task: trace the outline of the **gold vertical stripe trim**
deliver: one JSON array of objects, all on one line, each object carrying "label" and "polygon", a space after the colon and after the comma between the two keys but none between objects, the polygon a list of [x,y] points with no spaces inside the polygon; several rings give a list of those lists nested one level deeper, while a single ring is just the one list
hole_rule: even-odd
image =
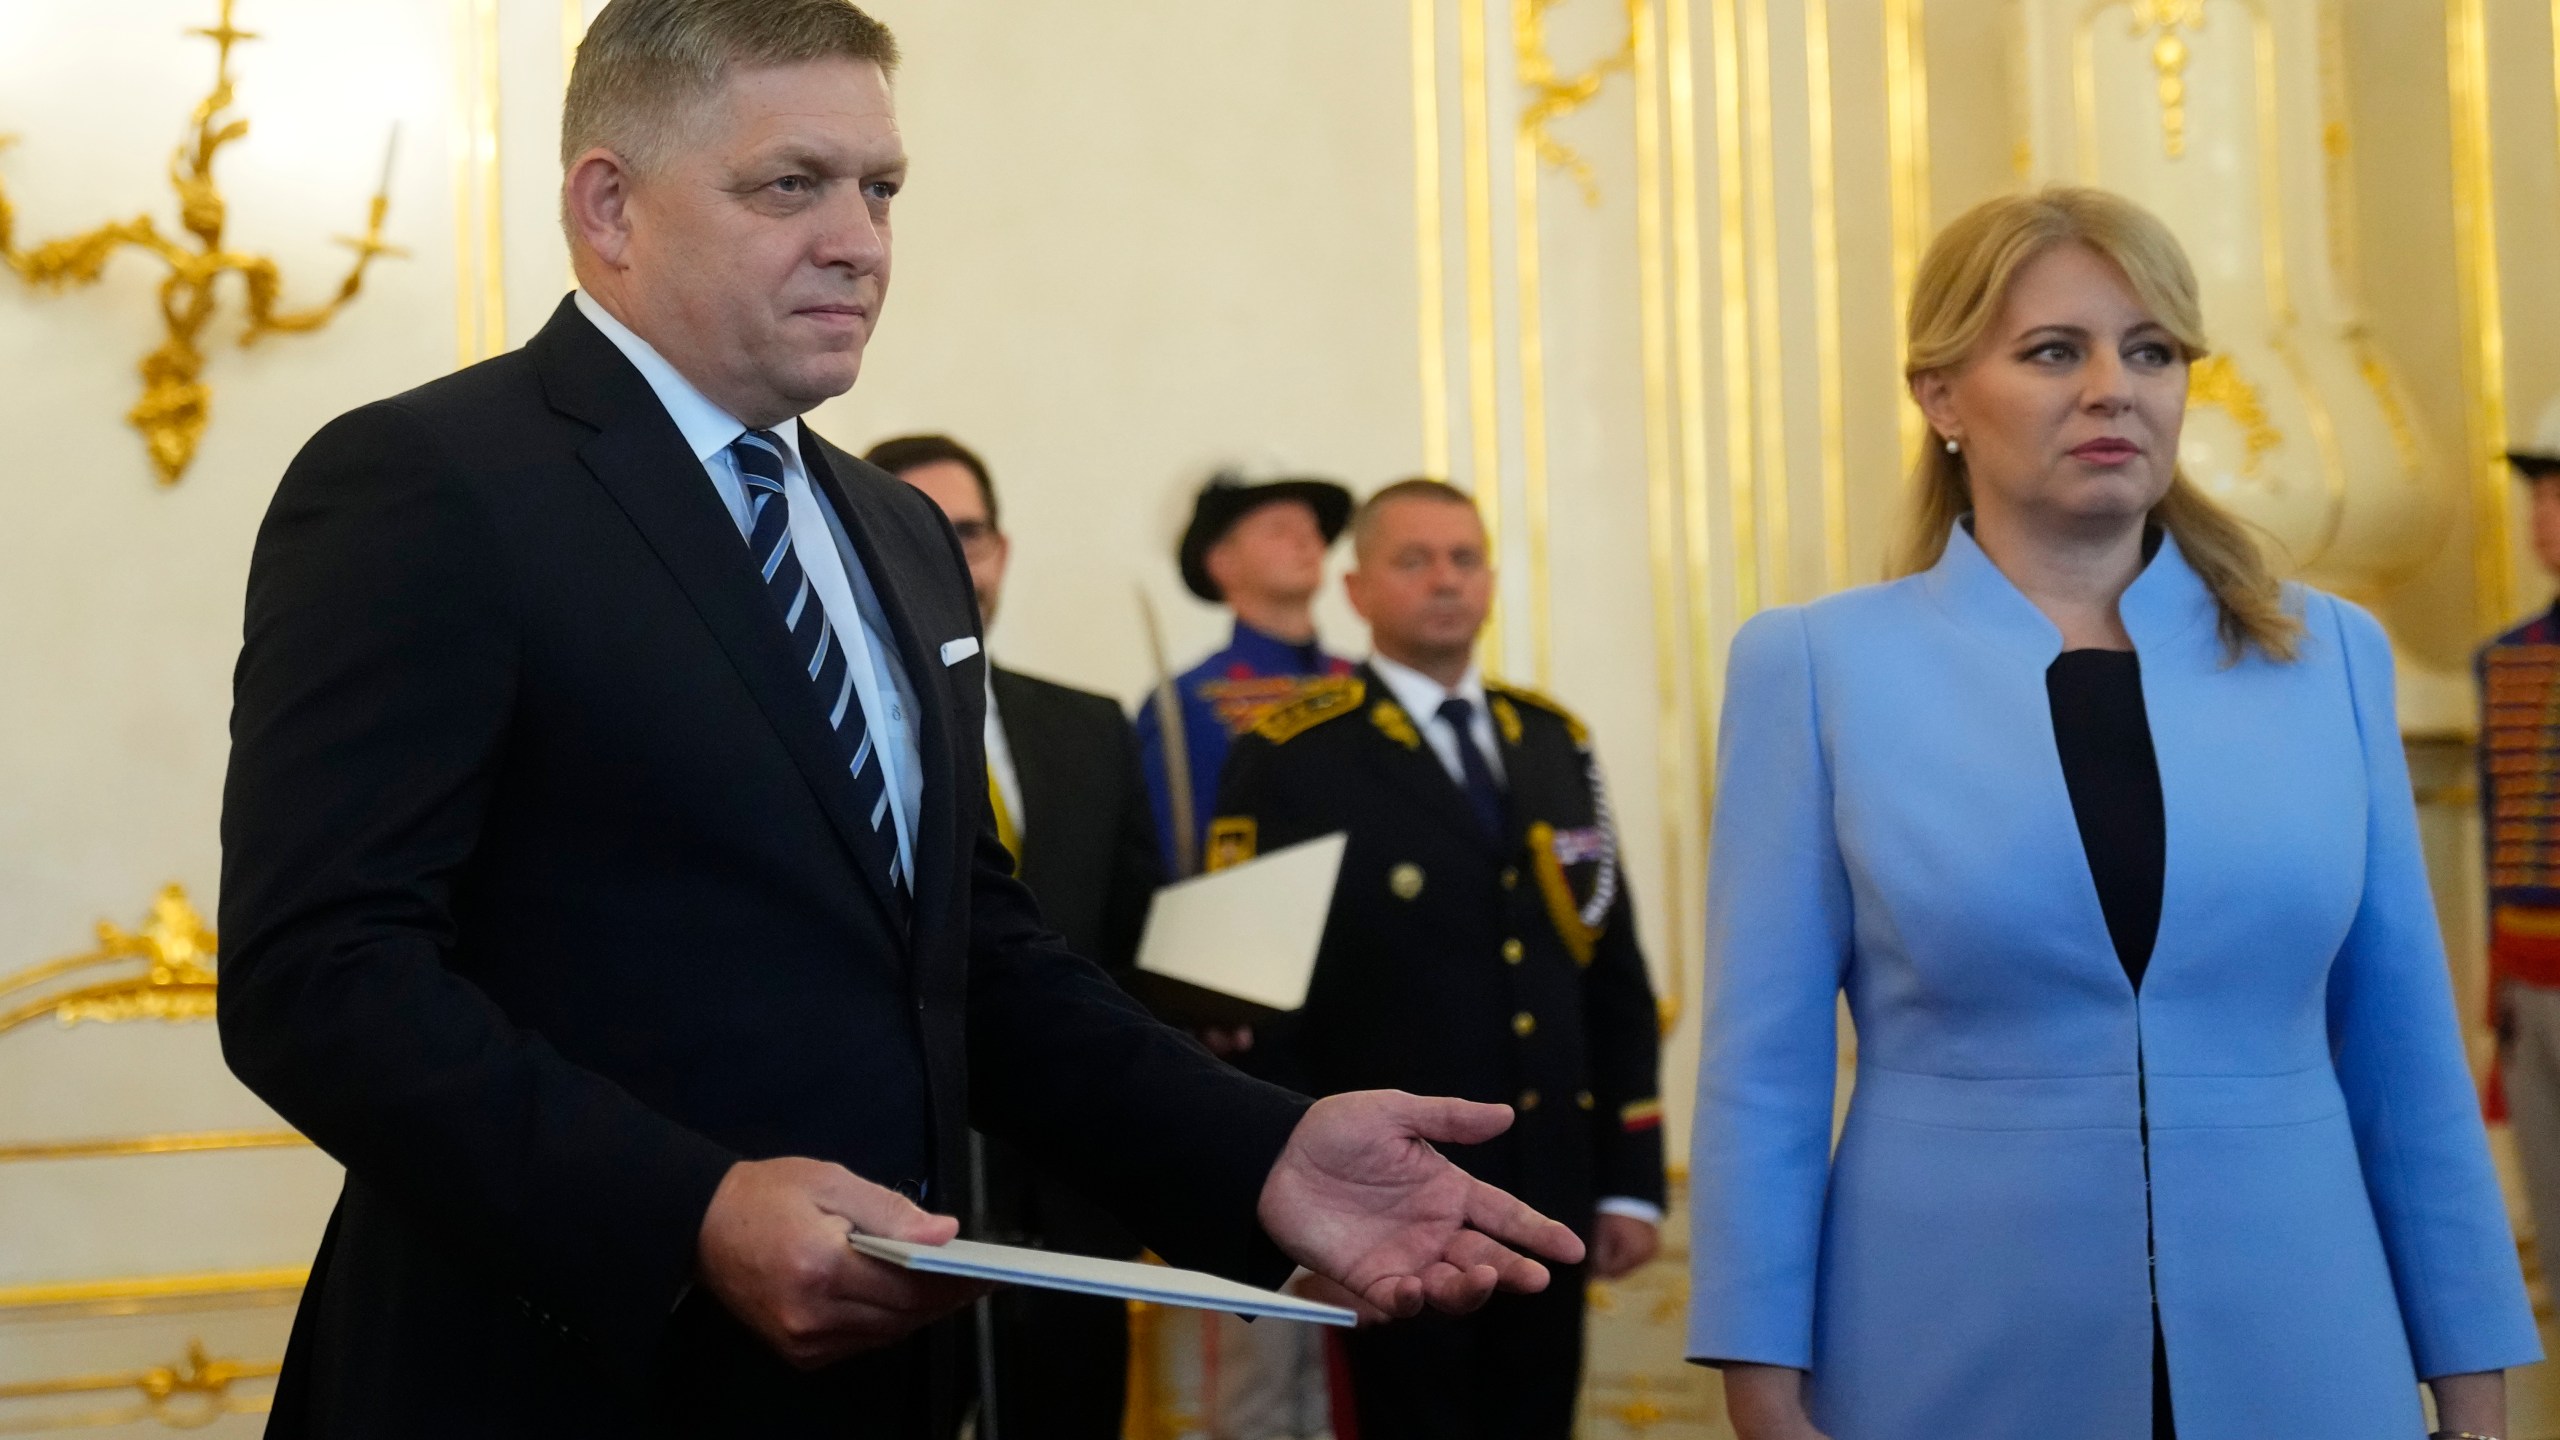
[{"label": "gold vertical stripe trim", "polygon": [[1701,227],[1694,32],[1691,22],[1691,0],[1664,0],[1664,29],[1673,310],[1673,356],[1676,385],[1688,621],[1686,640],[1691,697],[1692,789],[1696,805],[1699,867],[1709,859],[1720,676],[1712,654],[1711,517],[1713,502],[1708,443],[1704,263]]},{"label": "gold vertical stripe trim", "polygon": [[1736,92],[1742,104],[1748,157],[1748,270],[1759,460],[1751,484],[1760,519],[1761,557],[1760,602],[1781,604],[1792,596],[1791,468],[1788,462],[1784,372],[1785,341],[1781,305],[1777,221],[1774,91],[1768,0],[1743,0],[1740,29],[1748,89]]},{"label": "gold vertical stripe trim", "polygon": [[1751,310],[1745,228],[1745,179],[1740,60],[1735,0],[1709,0],[1716,77],[1718,216],[1727,502],[1733,572],[1732,583],[1736,625],[1759,607],[1762,595],[1754,488]]},{"label": "gold vertical stripe trim", "polygon": [[1807,0],[1805,11],[1816,351],[1819,391],[1824,589],[1846,585],[1849,571],[1846,414],[1840,286],[1835,120],[1830,33],[1830,0]]},{"label": "gold vertical stripe trim", "polygon": [[474,0],[479,94],[474,114],[474,153],[481,226],[481,335],[483,356],[494,356],[506,348],[506,321],[504,295],[503,211],[500,122],[500,38],[497,0]]},{"label": "gold vertical stripe trim", "polygon": [[455,101],[448,127],[448,143],[452,157],[457,355],[457,365],[466,366],[481,358],[478,318],[479,283],[474,220],[474,162],[476,143],[472,119],[477,109],[477,45],[472,6],[477,0],[455,0]]},{"label": "gold vertical stripe trim", "polygon": [[[1484,520],[1490,550],[1499,572],[1502,532],[1491,159],[1487,59],[1487,0],[1460,0],[1460,47],[1466,243],[1470,421],[1472,442],[1471,490]],[[1484,669],[1497,677],[1503,670],[1502,609],[1498,595],[1479,642]]]},{"label": "gold vertical stripe trim", "polygon": [[2503,456],[2507,437],[2503,319],[2495,215],[2485,0],[2447,0],[2449,86],[2453,126],[2452,167],[2455,237],[2465,348],[2467,454],[2474,495],[2475,618],[2483,634],[2504,624],[2512,602],[2513,580]]},{"label": "gold vertical stripe trim", "polygon": [[[1924,0],[1885,0],[1886,112],[1892,229],[1893,309],[1891,328],[1897,388],[1907,364],[1907,316],[1918,264],[1929,236],[1931,214],[1928,141]],[[1913,463],[1923,442],[1924,422],[1915,405],[1906,402],[1897,405],[1903,464]]]},{"label": "gold vertical stripe trim", "polygon": [[1662,1013],[1665,1026],[1676,1024],[1686,1010],[1689,967],[1682,958],[1692,954],[1689,902],[1691,883],[1684,857],[1683,813],[1690,789],[1685,771],[1689,755],[1682,724],[1678,490],[1668,348],[1670,326],[1662,168],[1661,61],[1652,0],[1628,0],[1634,87],[1638,295],[1645,444],[1648,554],[1652,585],[1656,706],[1656,765],[1665,869],[1664,902],[1670,925],[1668,953],[1672,956]]},{"label": "gold vertical stripe trim", "polygon": [[1441,194],[1442,173],[1438,77],[1438,25],[1436,0],[1411,0],[1416,246],[1423,474],[1445,479],[1450,476],[1449,400],[1445,284],[1445,226]]},{"label": "gold vertical stripe trim", "polygon": [[[1533,683],[1542,688],[1552,686],[1548,533],[1548,465],[1544,360],[1541,305],[1540,163],[1536,133],[1524,122],[1513,127],[1514,262],[1517,318],[1517,354],[1522,420],[1523,515],[1529,572],[1527,601]],[[1513,0],[1514,35],[1524,45],[1537,35],[1536,0]]]}]

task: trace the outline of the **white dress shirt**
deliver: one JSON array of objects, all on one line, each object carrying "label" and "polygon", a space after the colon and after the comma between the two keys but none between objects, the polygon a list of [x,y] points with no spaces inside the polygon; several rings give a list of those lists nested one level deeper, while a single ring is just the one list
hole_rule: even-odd
[{"label": "white dress shirt", "polygon": [[1420,671],[1375,653],[1368,662],[1400,706],[1406,710],[1452,780],[1463,788],[1464,780],[1456,730],[1439,714],[1439,706],[1450,698],[1463,699],[1472,706],[1468,733],[1498,783],[1508,784],[1479,666],[1471,663],[1455,687],[1446,687]]},{"label": "white dress shirt", "polygon": [[[795,417],[770,428],[782,444],[793,546],[812,588],[846,653],[857,699],[874,740],[895,825],[900,873],[914,881],[914,832],[921,805],[921,755],[916,732],[917,700],[900,663],[883,607],[837,515],[811,482],[798,450],[799,426]],[[581,290],[573,294],[578,309],[637,368],[680,431],[737,526],[743,542],[753,526],[746,490],[728,448],[749,428],[707,398],[649,344]]]},{"label": "white dress shirt", "polygon": [[[1446,686],[1417,670],[1374,652],[1368,665],[1407,714],[1454,783],[1465,786],[1456,729],[1438,713],[1442,702],[1455,697],[1471,704],[1469,735],[1497,781],[1507,786],[1507,776],[1488,703],[1489,698],[1478,666],[1471,664],[1455,686]],[[1660,1207],[1633,1197],[1604,1197],[1595,1206],[1600,1213],[1617,1214],[1658,1226],[1663,1216]]]}]

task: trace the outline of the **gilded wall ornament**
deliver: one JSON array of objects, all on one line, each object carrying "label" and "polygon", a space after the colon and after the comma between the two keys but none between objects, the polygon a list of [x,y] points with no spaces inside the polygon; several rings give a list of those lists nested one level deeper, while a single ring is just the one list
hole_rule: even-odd
[{"label": "gilded wall ornament", "polygon": [[[161,890],[143,927],[131,932],[102,919],[96,926],[98,945],[94,950],[37,965],[0,979],[0,1033],[49,1015],[66,1027],[83,1021],[112,1022],[146,1019],[178,1022],[213,1018],[215,1007],[217,940],[180,885]],[[59,990],[44,983],[78,975],[85,981]],[[94,980],[82,972],[125,972]],[[33,998],[11,1002],[9,996],[33,992]]]},{"label": "gilded wall ornament", "polygon": [[115,252],[128,247],[151,253],[168,268],[158,296],[167,338],[139,364],[144,394],[126,418],[144,437],[162,485],[173,485],[184,475],[210,416],[211,392],[200,378],[206,361],[198,343],[217,308],[216,283],[225,275],[238,275],[245,289],[247,321],[239,342],[244,348],[272,334],[316,332],[356,296],[374,258],[405,253],[382,240],[396,126],[362,236],[339,238],[356,256],[331,300],[302,310],[280,309],[283,278],[274,259],[227,250],[223,242],[227,209],[212,170],[220,148],[247,135],[248,120],[224,117],[232,105],[231,48],[257,36],[233,25],[234,0],[221,0],[218,24],[186,32],[214,40],[218,52],[214,86],[193,112],[190,134],[172,155],[167,176],[176,194],[184,240],[165,234],[148,214],[21,250],[14,239],[14,216],[4,189],[0,189],[0,261],[30,285],[57,291],[97,283]]}]

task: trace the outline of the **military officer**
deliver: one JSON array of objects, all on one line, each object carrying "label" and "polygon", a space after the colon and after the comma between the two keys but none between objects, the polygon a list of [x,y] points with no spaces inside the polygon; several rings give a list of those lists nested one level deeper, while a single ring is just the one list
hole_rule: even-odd
[{"label": "military officer", "polygon": [[[1468,495],[1439,481],[1408,480],[1379,491],[1357,517],[1349,597],[1373,630],[1375,655],[1354,674],[1323,682],[1237,739],[1222,784],[1209,847],[1212,868],[1338,830],[1349,842],[1305,1009],[1263,1033],[1258,1066],[1317,1095],[1378,1085],[1506,1102],[1519,1112],[1511,1133],[1453,1158],[1576,1226],[1590,1244],[1590,1275],[1612,1279],[1651,1258],[1665,1190],[1657,1074],[1658,1012],[1636,936],[1611,819],[1585,727],[1556,703],[1530,691],[1485,683],[1471,657],[1493,593],[1484,528]],[[1580,1367],[1585,1275],[1567,1271],[1542,1296],[1502,1297],[1474,1316],[1361,1330],[1347,1342],[1362,1439],[1570,1436]]]},{"label": "military officer", "polygon": [[[1208,812],[1231,738],[1299,694],[1308,679],[1349,674],[1351,662],[1325,653],[1318,645],[1312,606],[1323,580],[1324,556],[1348,520],[1353,500],[1347,488],[1327,480],[1298,478],[1251,483],[1224,472],[1202,486],[1176,558],[1185,587],[1200,598],[1225,607],[1235,616],[1231,642],[1170,681],[1171,694],[1141,702],[1135,720],[1166,872],[1177,877],[1197,872]],[[1180,725],[1167,727],[1167,708],[1179,713]]]},{"label": "military officer", "polygon": [[[2560,602],[2492,640],[2479,654],[2477,669],[2483,702],[2481,780],[2490,918],[2490,1004],[2500,1043],[2492,1110],[2505,1106],[2543,1254],[2560,1253]],[[2532,545],[2545,570],[2560,577],[2560,399],[2544,411],[2534,445],[2507,456],[2529,488]]]}]

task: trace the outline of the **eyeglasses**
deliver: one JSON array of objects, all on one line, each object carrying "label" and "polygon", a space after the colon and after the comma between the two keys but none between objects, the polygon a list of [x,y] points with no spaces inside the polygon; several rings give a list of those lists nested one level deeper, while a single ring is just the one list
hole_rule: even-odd
[{"label": "eyeglasses", "polygon": [[973,559],[984,558],[995,550],[1001,542],[1001,534],[990,522],[972,519],[957,521],[953,527],[966,556]]}]

